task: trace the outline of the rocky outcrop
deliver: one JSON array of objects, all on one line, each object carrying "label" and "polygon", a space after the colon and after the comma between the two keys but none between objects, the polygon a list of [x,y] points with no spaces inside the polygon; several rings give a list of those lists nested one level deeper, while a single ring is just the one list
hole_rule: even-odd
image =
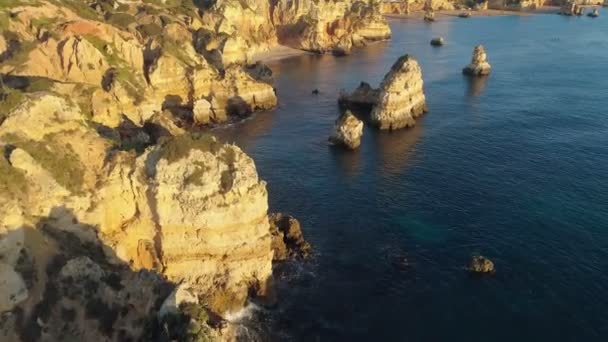
[{"label": "rocky outcrop", "polygon": [[435,14],[433,10],[431,9],[427,9],[425,12],[424,17],[424,21],[430,22],[435,21]]},{"label": "rocky outcrop", "polygon": [[588,14],[588,16],[593,18],[598,17],[599,17],[599,10],[600,9],[594,8],[591,13],[590,11]]},{"label": "rocky outcrop", "polygon": [[570,16],[578,16],[582,15],[583,11],[583,7],[578,4],[574,1],[567,1],[561,6],[560,10],[560,14]]},{"label": "rocky outcrop", "polygon": [[390,35],[390,29],[386,21],[380,13],[380,3],[373,1],[342,1],[338,2],[322,0],[318,1],[305,0],[297,1],[288,1],[278,0],[272,10],[272,19],[277,29],[279,42],[296,48],[320,53],[333,52],[340,54],[348,53],[351,46],[360,46],[372,41],[388,39]]},{"label": "rocky outcrop", "polygon": [[329,141],[334,144],[344,146],[350,149],[356,149],[360,145],[363,132],[363,122],[357,118],[347,109],[336,121],[335,124],[334,133],[330,136]]},{"label": "rocky outcrop", "polygon": [[[162,274],[172,284],[186,284],[202,305],[219,314],[240,308],[249,294],[265,296],[272,276],[272,231],[267,217],[268,199],[265,182],[259,179],[253,160],[234,145],[221,144],[213,137],[186,134],[179,129],[169,112],[155,114],[153,122],[167,130],[156,145],[149,146],[139,153],[124,151],[120,140],[129,134],[88,124],[79,106],[52,93],[37,93],[27,96],[0,124],[0,229],[0,270],[2,274],[0,303],[3,311],[26,305],[35,305],[45,298],[27,285],[30,277],[19,262],[20,251],[27,247],[27,253],[39,253],[37,272],[43,272],[47,265],[40,260],[52,260],[56,247],[37,244],[28,245],[28,235],[23,233],[24,226],[39,235],[43,226],[62,238],[68,233],[74,245],[60,242],[67,252],[84,250],[78,245],[87,245],[85,257],[66,263],[58,277],[82,278],[85,283],[108,277],[108,269],[122,269],[116,276],[118,283],[137,282],[136,271],[147,270]],[[292,244],[301,255],[308,252],[290,218],[277,223],[288,245]],[[125,303],[118,304],[124,293],[114,289],[110,298],[98,299],[118,310]],[[162,297],[141,294],[148,301],[140,308],[148,314]],[[144,334],[143,327],[128,332],[136,340]],[[76,321],[77,329],[97,331],[84,322]],[[94,297],[78,297],[73,305],[82,305]],[[113,333],[120,329],[115,321],[107,327]],[[61,339],[61,331],[50,330],[54,339]],[[26,310],[25,322],[37,319]],[[72,287],[60,293],[67,296]],[[133,316],[144,315],[135,309]],[[110,290],[100,289],[100,295]],[[90,335],[93,341],[100,338]]]},{"label": "rocky outcrop", "polygon": [[468,268],[469,272],[474,273],[480,274],[489,273],[495,273],[494,263],[489,259],[483,256],[477,255],[478,256],[473,256],[471,260]]},{"label": "rocky outcrop", "polygon": [[365,82],[361,82],[360,84],[353,92],[349,93],[343,90],[340,93],[338,100],[339,105],[343,108],[349,108],[354,110],[361,109],[365,111],[371,111],[374,105],[376,105],[378,101],[379,90],[372,87],[369,83]]},{"label": "rocky outcrop", "polygon": [[445,42],[443,37],[436,37],[431,40],[430,43],[433,46],[442,46],[446,43]]},{"label": "rocky outcrop", "polygon": [[364,113],[369,112],[371,123],[381,129],[386,129],[390,130],[413,126],[416,118],[427,111],[426,100],[424,93],[421,67],[415,59],[407,54],[397,60],[385,76],[378,89],[375,89],[363,81],[353,93],[342,92],[338,100],[341,107]]},{"label": "rocky outcrop", "polygon": [[371,114],[371,121],[381,129],[396,129],[413,126],[416,118],[427,111],[425,95],[423,89],[422,71],[420,66],[416,60],[408,55],[404,55],[395,62],[381,83],[377,103],[373,108]]},{"label": "rocky outcrop", "polygon": [[[245,115],[257,110],[273,108],[277,101],[272,85],[265,79],[259,79],[235,63],[242,61],[233,55],[232,41],[241,39],[253,44],[245,38],[227,38],[221,47],[213,47],[213,39],[226,32],[215,33],[197,40],[192,40],[202,28],[200,17],[194,9],[187,15],[177,12],[181,7],[159,8],[152,4],[137,6],[133,4],[122,4],[119,10],[101,8],[102,15],[81,8],[61,7],[55,2],[42,1],[38,4],[5,8],[0,11],[9,18],[7,34],[11,48],[0,68],[0,72],[8,77],[24,79],[32,88],[48,90],[71,97],[84,108],[89,108],[93,121],[111,127],[117,127],[124,115],[140,127],[155,113],[167,109],[178,110],[192,114],[196,101],[205,98],[214,105],[207,119],[190,123],[219,123],[232,119],[232,102],[241,102],[237,116]],[[155,21],[160,10],[165,18],[171,17],[176,20]],[[244,35],[252,33],[239,25],[239,31]],[[233,16],[222,20],[238,20]],[[153,17],[148,12],[157,13]],[[223,27],[233,27],[224,23]],[[30,89],[21,87],[21,91]]]},{"label": "rocky outcrop", "polygon": [[489,74],[491,70],[491,66],[487,61],[487,56],[485,51],[482,45],[478,45],[474,48],[471,63],[464,68],[463,68],[462,72],[467,75],[476,76],[484,76]]},{"label": "rocky outcrop", "polygon": [[270,223],[270,230],[272,238],[272,248],[274,252],[274,261],[283,261],[295,258],[308,258],[312,252],[312,246],[304,239],[299,221],[295,218],[293,216],[281,213],[274,213],[269,215],[268,219]]}]

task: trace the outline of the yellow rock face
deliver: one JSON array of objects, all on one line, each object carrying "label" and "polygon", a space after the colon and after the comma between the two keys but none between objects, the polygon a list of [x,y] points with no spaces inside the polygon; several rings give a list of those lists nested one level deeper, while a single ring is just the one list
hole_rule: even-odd
[{"label": "yellow rock face", "polygon": [[[145,268],[161,272],[172,281],[190,283],[199,295],[212,301],[217,291],[243,302],[251,285],[263,292],[271,275],[272,250],[267,216],[268,202],[265,182],[259,180],[253,160],[234,145],[223,145],[211,137],[194,137],[187,135],[169,139],[138,156],[131,152],[111,151],[110,143],[85,123],[78,107],[55,95],[41,94],[28,98],[0,124],[0,146],[3,152],[0,180],[0,232],[11,232],[26,226],[36,226],[39,217],[51,217],[58,227],[74,233],[86,242],[100,240],[105,246],[107,257],[114,263],[129,263],[133,269]],[[61,160],[62,155],[70,156],[63,165],[49,161],[46,156]],[[61,171],[79,180],[61,178]]]},{"label": "yellow rock face", "polygon": [[422,71],[420,66],[415,59],[407,55],[398,59],[385,76],[380,86],[380,90],[377,103],[374,107],[371,113],[371,120],[382,129],[396,129],[413,126],[416,123],[414,119],[426,111],[426,102],[423,88]]}]

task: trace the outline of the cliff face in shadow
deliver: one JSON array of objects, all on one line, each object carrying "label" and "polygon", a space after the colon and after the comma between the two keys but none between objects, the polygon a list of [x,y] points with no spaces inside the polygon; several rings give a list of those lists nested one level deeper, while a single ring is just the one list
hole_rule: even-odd
[{"label": "cliff face in shadow", "polygon": [[[5,235],[0,236],[3,243],[9,240],[16,243],[0,245],[3,280],[12,280],[12,287],[3,282],[0,286],[3,298],[18,293],[19,300],[11,310],[2,312],[0,318],[0,336],[3,341],[61,341],[76,340],[109,341],[145,340],[149,341],[192,340],[192,331],[199,332],[200,340],[220,338],[221,330],[210,327],[222,323],[210,317],[204,307],[199,305],[182,306],[184,312],[160,317],[157,312],[175,285],[160,274],[146,270],[134,271],[126,265],[110,263],[106,255],[109,249],[99,240],[85,242],[72,233],[65,231],[54,217],[59,213],[70,216],[74,223],[78,221],[64,206],[51,209],[50,216],[40,218],[35,226],[24,226],[10,231]],[[83,225],[85,229],[95,230],[95,227]]]}]

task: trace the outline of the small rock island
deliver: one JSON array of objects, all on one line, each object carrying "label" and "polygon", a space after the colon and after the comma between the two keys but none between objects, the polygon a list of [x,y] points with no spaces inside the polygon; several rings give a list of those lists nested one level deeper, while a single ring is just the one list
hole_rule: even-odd
[{"label": "small rock island", "polygon": [[463,68],[462,72],[467,75],[474,76],[484,76],[489,74],[491,70],[491,66],[487,61],[487,56],[483,46],[478,44],[474,49],[471,63],[464,68]]},{"label": "small rock island", "polygon": [[360,145],[363,132],[363,122],[354,116],[350,110],[347,110],[335,121],[335,131],[329,139],[330,142],[336,145],[341,145],[351,149],[356,149]]},{"label": "small rock island", "polygon": [[415,126],[415,118],[427,112],[426,99],[423,88],[422,70],[418,62],[409,55],[402,55],[393,65],[390,70],[385,76],[378,89],[372,88],[368,83],[362,82],[358,88],[351,93],[342,93],[337,101],[341,106],[356,111],[369,112],[369,120],[375,126],[384,130],[392,130]]}]

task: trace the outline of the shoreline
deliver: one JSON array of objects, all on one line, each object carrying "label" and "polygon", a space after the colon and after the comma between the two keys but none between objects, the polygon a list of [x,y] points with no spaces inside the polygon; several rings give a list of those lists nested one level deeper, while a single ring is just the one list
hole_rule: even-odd
[{"label": "shoreline", "polygon": [[285,45],[277,45],[264,52],[259,52],[252,55],[251,60],[253,63],[258,62],[266,63],[280,60],[296,56],[307,55],[313,55],[315,54],[304,50],[295,49]]},{"label": "shoreline", "polygon": [[[540,9],[522,10],[499,10],[495,9],[477,10],[471,10],[467,11],[472,15],[469,17],[484,17],[507,16],[528,16],[540,14],[556,14],[560,11],[560,6],[544,6]],[[424,20],[425,11],[419,10],[421,11],[415,11],[408,14],[393,14],[389,13],[383,15],[390,19],[407,19]],[[460,13],[467,12],[466,10],[440,10],[435,12],[435,20],[442,20],[442,19],[458,17]]]},{"label": "shoreline", "polygon": [[[315,55],[316,53],[311,52],[294,48],[284,45],[279,45],[272,47],[267,51],[254,53],[251,57],[251,63],[261,62],[262,63],[269,63],[293,57],[305,55]],[[471,17],[485,17],[508,16],[529,16],[541,14],[559,14],[560,6],[545,6],[539,9],[515,11],[517,10],[497,10],[493,9],[479,10],[470,10]],[[382,14],[388,19],[408,19],[424,21],[424,17],[425,11],[415,11],[409,14]],[[457,18],[460,13],[464,12],[464,10],[441,10],[435,12],[436,20],[443,20],[451,18]],[[378,42],[370,42],[371,45]],[[593,6],[584,6],[587,7],[595,7]]]}]

